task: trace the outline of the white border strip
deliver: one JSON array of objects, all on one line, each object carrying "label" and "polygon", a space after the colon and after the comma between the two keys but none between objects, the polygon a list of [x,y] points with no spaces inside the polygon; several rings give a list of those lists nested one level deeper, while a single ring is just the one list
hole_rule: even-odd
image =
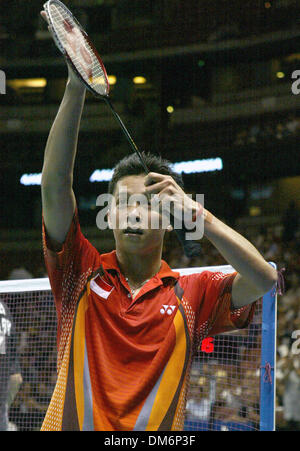
[{"label": "white border strip", "polygon": [[[48,278],[34,278],[32,279],[12,280],[4,281],[0,281],[0,293],[23,292],[43,291],[47,290],[51,290],[50,282]],[[173,269],[173,271],[178,272],[182,275],[186,275],[190,274],[199,273],[206,271],[229,273],[235,272],[231,265],[225,265],[223,266],[197,267],[185,268]]]},{"label": "white border strip", "polygon": [[47,290],[51,290],[50,284],[48,278],[37,278],[35,279],[12,280],[4,281],[0,281],[0,293],[22,292],[41,291]]}]

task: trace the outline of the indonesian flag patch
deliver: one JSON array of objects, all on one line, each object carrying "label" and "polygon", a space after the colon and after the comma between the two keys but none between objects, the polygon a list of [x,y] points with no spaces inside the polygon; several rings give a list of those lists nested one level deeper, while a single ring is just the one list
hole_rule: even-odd
[{"label": "indonesian flag patch", "polygon": [[98,274],[95,278],[91,280],[90,285],[90,289],[102,298],[107,299],[113,290],[114,288],[102,279]]}]

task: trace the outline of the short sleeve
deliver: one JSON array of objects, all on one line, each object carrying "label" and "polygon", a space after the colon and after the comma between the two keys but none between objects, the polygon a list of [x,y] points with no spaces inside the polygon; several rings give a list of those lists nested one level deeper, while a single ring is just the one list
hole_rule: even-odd
[{"label": "short sleeve", "polygon": [[89,277],[98,266],[100,258],[100,254],[88,240],[84,236],[81,231],[78,216],[78,212],[76,208],[68,233],[60,251],[56,252],[52,250],[49,238],[48,239],[46,228],[43,220],[42,226],[43,248],[45,263],[56,307],[58,323],[58,335],[61,327],[61,323],[64,319],[63,316],[71,316],[78,301],[81,293],[84,288]]},{"label": "short sleeve", "polygon": [[197,281],[200,284],[198,292],[200,296],[198,299],[198,306],[196,317],[197,330],[200,334],[205,330],[205,334],[214,335],[247,327],[251,321],[255,310],[255,303],[247,305],[241,308],[232,310],[232,285],[237,273],[227,274],[219,272],[212,272],[206,271],[200,275]]}]

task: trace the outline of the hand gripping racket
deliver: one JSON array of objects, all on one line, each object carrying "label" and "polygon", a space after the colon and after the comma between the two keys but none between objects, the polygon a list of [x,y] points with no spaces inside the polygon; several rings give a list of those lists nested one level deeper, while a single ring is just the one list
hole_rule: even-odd
[{"label": "hand gripping racket", "polygon": [[[144,169],[146,174],[150,172],[140,152],[120,117],[115,110],[109,98],[109,83],[105,67],[96,49],[83,28],[67,7],[60,0],[49,0],[44,5],[44,9],[46,13],[49,27],[56,45],[72,68],[74,73],[90,92],[91,92],[97,97],[103,99],[110,108],[114,116],[118,122],[128,142],[132,149],[138,156]],[[187,256],[192,256],[197,254],[194,245],[199,244],[193,242],[184,240],[184,230],[175,229],[178,237],[184,247]]]}]

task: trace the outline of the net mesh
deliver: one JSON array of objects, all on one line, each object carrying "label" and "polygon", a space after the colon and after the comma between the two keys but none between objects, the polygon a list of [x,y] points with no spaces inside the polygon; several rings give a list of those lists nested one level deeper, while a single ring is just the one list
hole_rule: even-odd
[{"label": "net mesh", "polygon": [[45,4],[45,10],[51,24],[53,37],[57,46],[63,54],[67,53],[73,64],[80,75],[93,92],[102,96],[107,96],[109,92],[109,84],[104,67],[99,60],[85,35],[83,33],[77,21],[65,6],[61,2],[51,1]]},{"label": "net mesh", "polygon": [[189,394],[187,403],[185,429],[197,431],[202,430],[222,430],[226,431],[251,430],[260,430],[260,378],[262,315],[262,301],[258,301],[255,316],[249,328],[233,332],[221,334],[217,336],[205,338],[200,345],[192,367]]},{"label": "net mesh", "polygon": [[[56,314],[53,301],[52,292],[48,291],[34,291],[0,294],[0,305],[4,303],[8,308],[13,328],[10,335],[5,337],[7,341],[12,340],[13,345],[7,349],[6,355],[1,355],[6,359],[2,363],[7,365],[9,377],[13,376],[16,371],[20,371],[22,382],[17,395],[11,405],[9,411],[9,429],[23,431],[34,431],[40,428],[53,392],[56,380]],[[4,386],[6,381],[1,380],[0,384]],[[2,401],[6,402],[6,396]]]},{"label": "net mesh", "polygon": [[[213,430],[258,430],[260,418],[260,364],[262,341],[262,302],[259,300],[253,322],[248,328],[203,339],[194,360],[191,370],[184,429],[190,431]],[[57,357],[56,340],[56,314],[52,294],[49,289],[34,290],[26,289],[8,292],[2,286],[0,294],[0,305],[7,306],[7,311],[0,310],[0,355],[1,359],[0,386],[5,387],[5,379],[18,371],[22,376],[23,381],[16,396],[9,409],[9,423],[5,427],[11,430],[28,431],[39,430],[43,420],[55,386]],[[3,328],[3,319],[6,316],[12,324],[9,336]],[[3,340],[11,340],[12,346],[1,349],[1,332]],[[6,402],[5,394],[2,395],[2,405]],[[25,283],[30,287],[30,280]],[[195,267],[192,272],[197,272]]]}]

